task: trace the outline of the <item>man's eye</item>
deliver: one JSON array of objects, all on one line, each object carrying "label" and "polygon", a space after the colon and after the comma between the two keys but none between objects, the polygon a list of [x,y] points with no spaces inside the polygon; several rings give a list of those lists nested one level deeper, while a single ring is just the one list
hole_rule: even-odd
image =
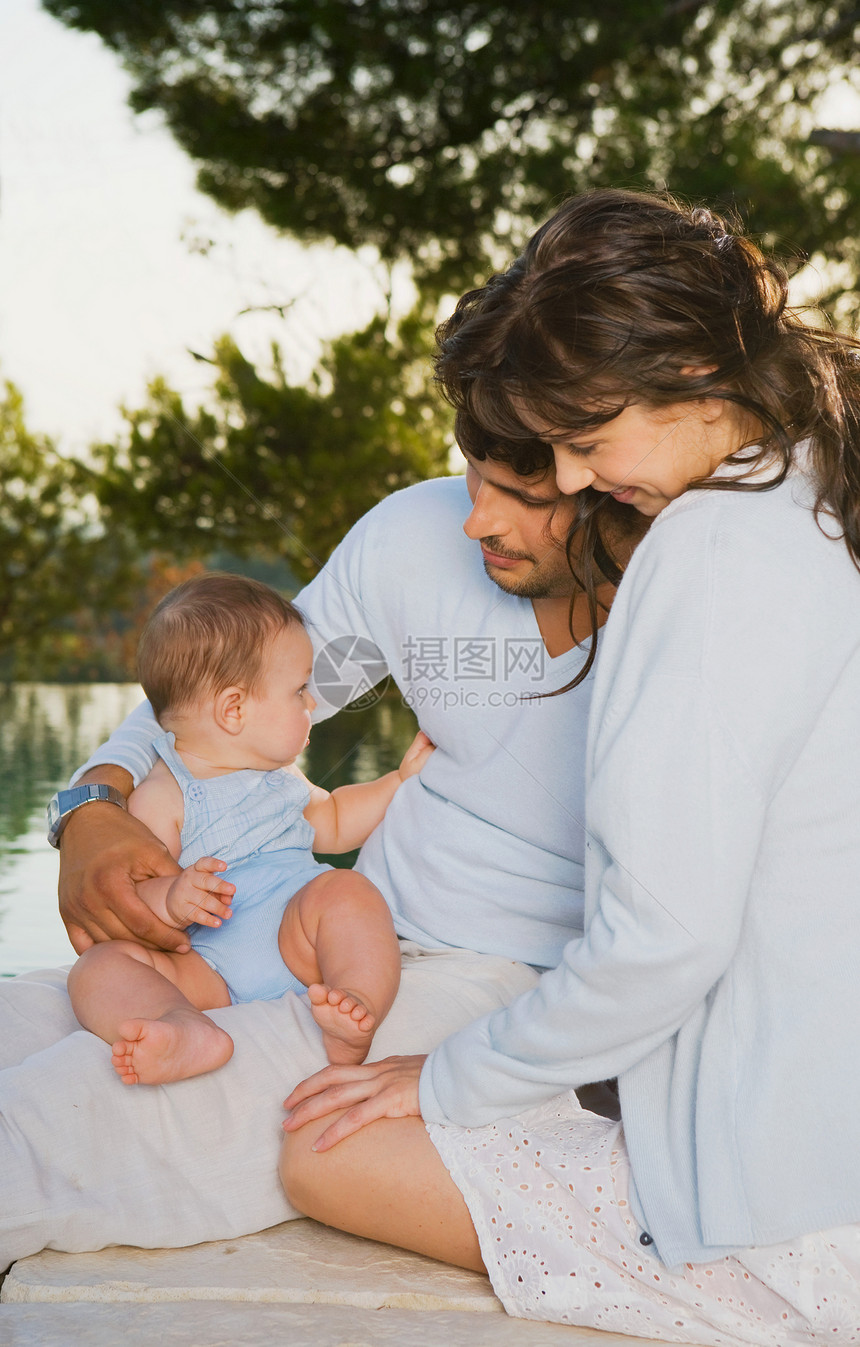
[{"label": "man's eye", "polygon": [[548,499],[536,500],[524,497],[520,497],[521,502],[528,508],[537,509],[545,509],[553,507],[558,503],[555,499]]}]

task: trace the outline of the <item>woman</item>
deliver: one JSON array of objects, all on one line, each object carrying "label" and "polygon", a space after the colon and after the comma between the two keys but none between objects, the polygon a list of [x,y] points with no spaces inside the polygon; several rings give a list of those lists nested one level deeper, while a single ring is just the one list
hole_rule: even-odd
[{"label": "woman", "polygon": [[[860,370],[856,343],[806,327],[786,309],[785,274],[709,212],[638,194],[604,191],[570,201],[537,233],[513,268],[463,299],[441,340],[440,379],[458,409],[501,440],[539,436],[552,447],[561,491],[598,490],[655,521],[630,564],[601,637],[588,760],[587,931],[532,992],[448,1039],[428,1057],[321,1072],[291,1094],[282,1175],[295,1204],[324,1222],[488,1272],[509,1312],[681,1342],[786,1344],[860,1341],[860,1169],[856,1156],[860,1095],[855,1046],[860,1019],[860,960],[854,935],[860,880]],[[615,1124],[579,1109],[571,1088],[617,1074],[623,1122]]]}]

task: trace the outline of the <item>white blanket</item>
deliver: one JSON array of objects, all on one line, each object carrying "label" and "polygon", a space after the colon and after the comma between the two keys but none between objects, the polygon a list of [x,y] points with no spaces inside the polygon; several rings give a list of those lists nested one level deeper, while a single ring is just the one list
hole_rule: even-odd
[{"label": "white blanket", "polygon": [[[236,1047],[231,1062],[216,1072],[168,1086],[124,1087],[111,1069],[109,1046],[76,1024],[65,990],[65,971],[56,970],[0,981],[0,1270],[45,1247],[68,1251],[96,1250],[110,1244],[168,1248],[255,1232],[298,1215],[286,1201],[277,1179],[283,1100],[296,1083],[326,1064],[319,1034],[304,1000],[288,992],[280,1001],[253,1003],[210,1012],[232,1034]],[[460,950],[427,952],[403,942],[403,982],[396,1002],[375,1040],[371,1057],[429,1051],[443,1037],[535,985],[538,976],[526,965]]]}]

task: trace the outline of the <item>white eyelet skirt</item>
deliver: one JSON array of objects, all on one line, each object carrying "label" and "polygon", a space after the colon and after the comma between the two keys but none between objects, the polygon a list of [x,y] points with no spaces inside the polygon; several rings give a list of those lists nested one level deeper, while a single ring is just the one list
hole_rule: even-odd
[{"label": "white eyelet skirt", "polygon": [[577,1325],[668,1342],[723,1347],[792,1347],[796,1344],[860,1343],[860,1224],[801,1237],[791,1243],[754,1248],[707,1265],[691,1264],[670,1272],[640,1240],[642,1233],[627,1203],[629,1162],[621,1124],[583,1110],[572,1090],[515,1119],[477,1128],[429,1124],[427,1132],[467,1204],[495,1292],[509,1315]]}]

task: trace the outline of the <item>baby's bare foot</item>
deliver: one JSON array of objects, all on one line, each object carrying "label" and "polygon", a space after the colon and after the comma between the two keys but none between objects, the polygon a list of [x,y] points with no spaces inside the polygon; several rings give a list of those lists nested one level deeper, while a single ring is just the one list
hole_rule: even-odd
[{"label": "baby's bare foot", "polygon": [[214,1070],[226,1063],[232,1055],[234,1046],[230,1036],[205,1015],[197,1010],[181,1008],[170,1012],[160,1019],[144,1019],[128,1020],[119,1026],[120,1038],[112,1045],[112,1065],[125,1084],[159,1084],[185,1079]]},{"label": "baby's bare foot", "polygon": [[377,1023],[377,1018],[356,994],[340,988],[332,988],[322,984],[312,984],[308,989],[313,1017],[321,1029],[328,1059],[331,1064],[357,1064],[363,1062],[369,1050]]}]

